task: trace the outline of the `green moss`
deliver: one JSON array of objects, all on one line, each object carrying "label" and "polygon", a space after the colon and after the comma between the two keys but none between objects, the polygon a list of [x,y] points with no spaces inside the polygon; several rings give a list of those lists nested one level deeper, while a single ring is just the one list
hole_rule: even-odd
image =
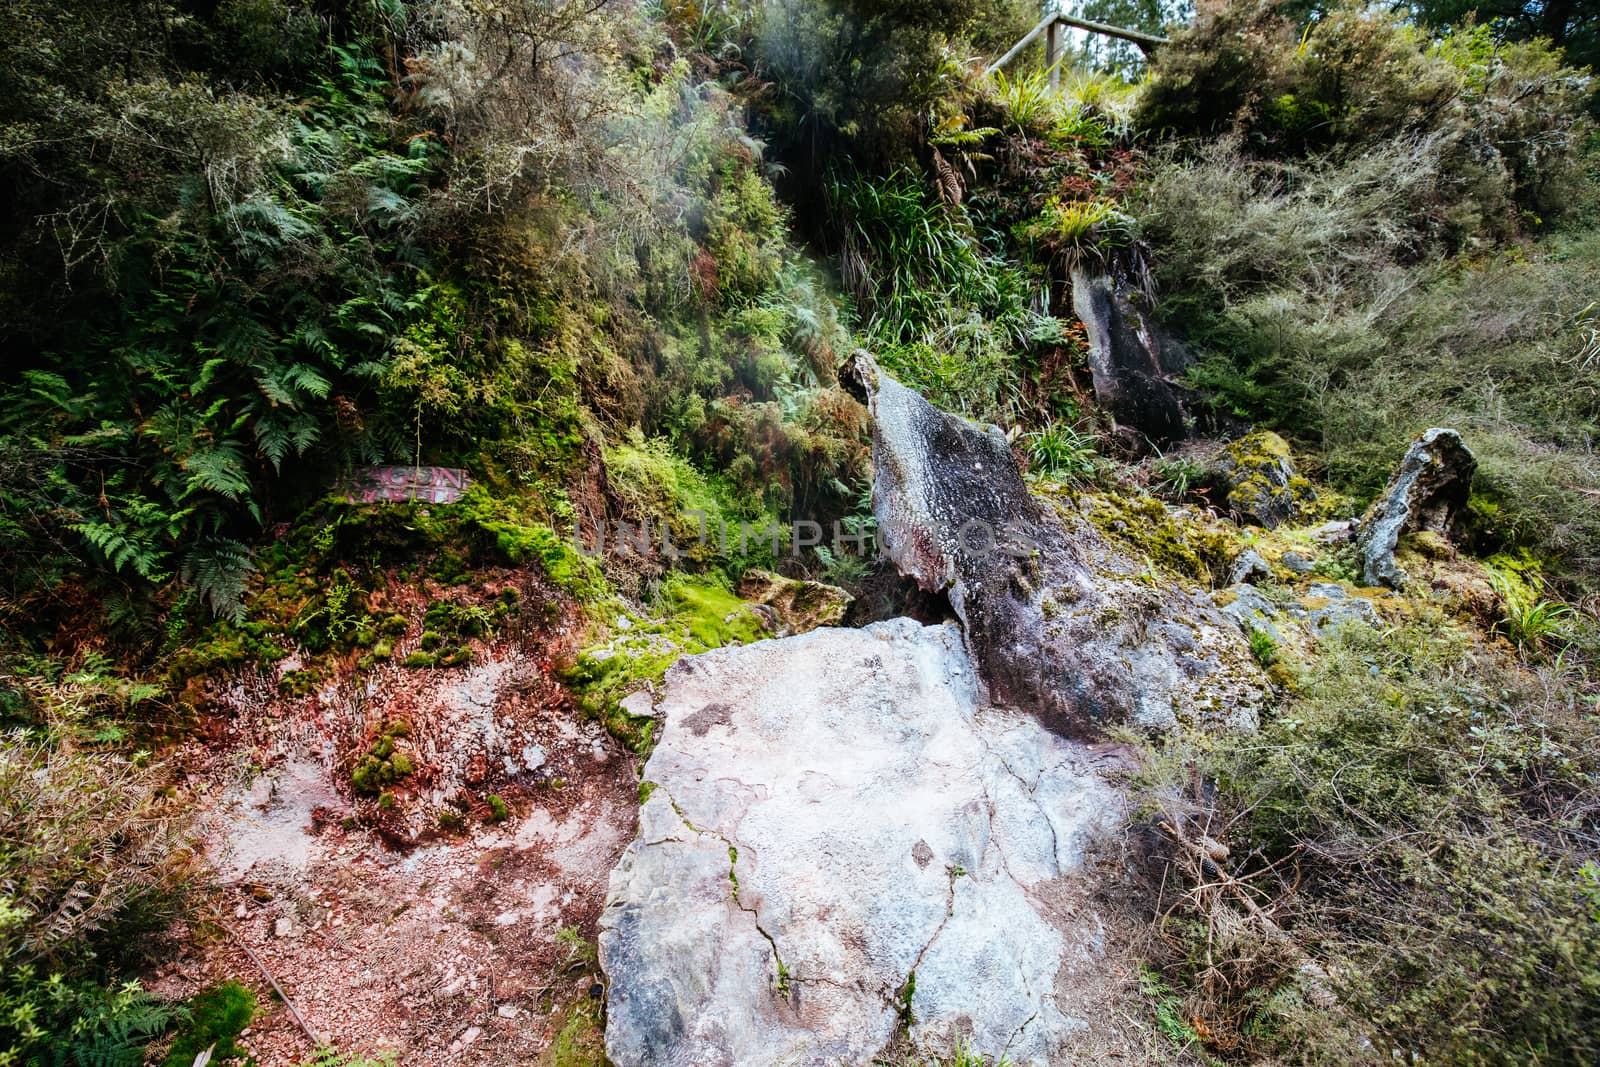
[{"label": "green moss", "polygon": [[381,796],[388,787],[413,773],[415,769],[412,759],[397,747],[396,741],[409,735],[409,724],[403,720],[396,720],[383,728],[375,738],[369,750],[358,759],[352,769],[350,779],[352,787],[358,794]]},{"label": "green moss", "polygon": [[689,635],[705,649],[757,640],[766,633],[762,620],[745,602],[719,586],[681,582],[669,586],[669,596],[681,612],[680,619],[688,629]]},{"label": "green moss", "polygon": [[647,802],[649,798],[656,788],[658,788],[657,783],[647,780],[641,780],[638,786],[638,799],[641,806]]},{"label": "green moss", "polygon": [[485,799],[490,809],[490,822],[504,822],[509,816],[510,810],[505,801],[499,795],[491,794]]},{"label": "green moss", "polygon": [[[1176,517],[1158,498],[1149,495],[1123,496],[1111,494],[1091,494],[1083,498],[1091,521],[1112,539],[1167,574],[1174,574],[1205,585],[1214,584],[1219,576],[1225,574],[1229,560],[1235,549],[1236,535],[1223,525]],[[1159,582],[1160,576],[1149,574],[1150,581]]]},{"label": "green moss", "polygon": [[288,697],[294,698],[304,696],[314,691],[323,677],[322,671],[315,669],[303,669],[285,672],[278,682],[279,692]]},{"label": "green moss", "polygon": [[439,664],[439,657],[435,653],[423,651],[416,651],[411,653],[402,661],[402,665],[407,668],[418,669],[436,668]]},{"label": "green moss", "polygon": [[166,1067],[190,1067],[197,1057],[208,1048],[212,1049],[211,1062],[221,1062],[243,1058],[245,1054],[236,1043],[236,1039],[251,1022],[257,1010],[255,993],[238,982],[230,979],[195,996],[188,1004],[189,1018],[174,1041],[164,1061]]},{"label": "green moss", "polygon": [[227,623],[220,623],[210,629],[206,638],[194,646],[180,650],[174,655],[168,675],[177,685],[192,677],[227,672],[254,665],[264,666],[276,663],[289,655],[289,649],[275,634],[261,632],[259,625],[253,633],[248,624],[242,627]]},{"label": "green moss", "polygon": [[731,644],[757,640],[768,634],[759,615],[746,603],[721,586],[680,577],[668,583],[661,597],[667,612],[661,618],[640,620],[627,630],[613,634],[608,648],[586,652],[565,672],[564,679],[585,713],[603,722],[611,733],[637,752],[647,752],[653,738],[653,719],[624,712],[620,701],[641,689],[658,687],[667,669],[680,657]]}]

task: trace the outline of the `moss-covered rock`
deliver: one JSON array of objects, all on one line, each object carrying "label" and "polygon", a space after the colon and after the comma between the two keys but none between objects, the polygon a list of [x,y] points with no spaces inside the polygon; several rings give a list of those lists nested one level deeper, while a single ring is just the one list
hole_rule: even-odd
[{"label": "moss-covered rock", "polygon": [[1296,469],[1289,446],[1282,437],[1269,431],[1257,431],[1228,444],[1219,455],[1213,475],[1227,508],[1238,522],[1270,529],[1308,517],[1317,500],[1316,490]]},{"label": "moss-covered rock", "polygon": [[801,634],[823,626],[837,625],[842,619],[853,599],[849,593],[835,586],[820,582],[791,579],[763,570],[751,570],[739,581],[738,592],[744,600],[763,606],[771,611],[779,635]]}]

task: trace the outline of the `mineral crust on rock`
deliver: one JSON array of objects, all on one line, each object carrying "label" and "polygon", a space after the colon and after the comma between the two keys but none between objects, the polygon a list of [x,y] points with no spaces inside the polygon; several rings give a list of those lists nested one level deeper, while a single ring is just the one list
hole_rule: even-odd
[{"label": "mineral crust on rock", "polygon": [[639,833],[613,873],[600,936],[601,961],[608,977],[607,1052],[617,1067],[752,1067],[869,1063],[910,1019],[909,1038],[923,1048],[948,1054],[960,1039],[969,1049],[1019,1065],[1055,1063],[1068,1042],[1083,1034],[1113,982],[1101,958],[1104,928],[1089,899],[1085,856],[1090,837],[1119,817],[1118,794],[1097,774],[1094,749],[1051,733],[1030,716],[981,706],[976,675],[956,627],[899,619],[858,630],[831,629],[688,657],[670,669],[659,706],[661,738],[647,764]]},{"label": "mineral crust on rock", "polygon": [[1477,460],[1455,429],[1431,428],[1411,443],[1390,483],[1362,520],[1357,545],[1363,565],[1363,580],[1369,585],[1384,585],[1398,589],[1405,585],[1408,577],[1395,560],[1395,549],[1402,534],[1428,533],[1447,537],[1459,511],[1467,504]]}]

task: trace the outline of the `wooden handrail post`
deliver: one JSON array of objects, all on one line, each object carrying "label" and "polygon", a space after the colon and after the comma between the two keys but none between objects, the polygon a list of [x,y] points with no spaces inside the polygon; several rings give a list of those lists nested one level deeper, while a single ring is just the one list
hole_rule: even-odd
[{"label": "wooden handrail post", "polygon": [[1062,32],[1060,20],[1052,20],[1046,34],[1046,63],[1048,74],[1049,88],[1053,91],[1059,91],[1060,85],[1061,45]]},{"label": "wooden handrail post", "polygon": [[1051,67],[1051,83],[1054,88],[1059,82],[1059,62],[1062,58],[1061,39],[1061,27],[1069,26],[1132,42],[1148,55],[1157,46],[1168,42],[1164,37],[1057,13],[1046,17],[999,59],[985,69],[985,74],[992,74],[1005,66],[1042,35],[1046,35],[1047,64]]}]

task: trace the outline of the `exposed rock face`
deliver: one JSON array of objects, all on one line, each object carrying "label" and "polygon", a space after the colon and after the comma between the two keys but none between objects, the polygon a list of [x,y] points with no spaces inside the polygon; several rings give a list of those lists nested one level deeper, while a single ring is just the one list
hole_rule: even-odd
[{"label": "exposed rock face", "polygon": [[1221,710],[1238,724],[1252,725],[1264,682],[1239,633],[1208,600],[1176,587],[1153,588],[1140,568],[1111,550],[1086,521],[1069,531],[1027,490],[1003,434],[940,411],[880,371],[869,355],[858,352],[844,367],[840,378],[867,404],[873,417],[874,503],[883,551],[925,590],[946,592],[992,701],[1032,712],[1053,729],[1071,736],[1090,736],[1099,725],[1127,721],[1159,726],[1193,714]]},{"label": "exposed rock face", "polygon": [[1271,567],[1261,555],[1252,549],[1246,549],[1231,563],[1228,578],[1228,585],[1236,585],[1253,581],[1258,578],[1270,581],[1273,576]]},{"label": "exposed rock face", "polygon": [[926,1049],[948,1054],[959,1037],[973,1050],[1020,1065],[1052,1063],[1089,1025],[1115,981],[1101,961],[1103,928],[1087,899],[1083,868],[1088,837],[1120,814],[1117,796],[1096,772],[1094,751],[1051,733],[1027,715],[982,708],[976,675],[956,627],[899,619],[858,630],[827,629],[683,659],[669,672],[660,702],[661,738],[643,773],[653,788],[640,812],[640,833],[614,871],[600,935],[601,962],[609,978],[607,1052],[617,1067],[749,1067],[868,1063],[910,1017],[910,1038]]},{"label": "exposed rock face", "polygon": [[1384,585],[1398,589],[1404,587],[1408,576],[1395,560],[1395,549],[1401,535],[1412,532],[1447,536],[1458,512],[1467,502],[1477,461],[1456,430],[1436,427],[1424,432],[1408,449],[1392,481],[1362,520],[1357,542],[1363,565],[1363,580],[1370,585]]},{"label": "exposed rock face", "polygon": [[1316,501],[1316,494],[1309,481],[1296,471],[1288,444],[1278,435],[1269,431],[1259,431],[1242,437],[1223,448],[1219,456],[1215,475],[1221,486],[1228,509],[1239,523],[1256,525],[1266,529],[1293,522]]},{"label": "exposed rock face", "polygon": [[1184,411],[1178,393],[1168,376],[1184,369],[1191,361],[1189,353],[1146,315],[1140,314],[1125,290],[1104,274],[1091,274],[1079,265],[1071,273],[1074,312],[1086,326],[1090,346],[1089,363],[1097,400],[1122,424],[1135,428],[1160,447],[1185,438]]},{"label": "exposed rock face", "polygon": [[751,570],[740,580],[737,591],[740,598],[768,608],[772,613],[772,630],[780,637],[809,631],[819,627],[835,625],[842,621],[853,599],[845,590],[825,583],[792,579],[761,570]]}]

